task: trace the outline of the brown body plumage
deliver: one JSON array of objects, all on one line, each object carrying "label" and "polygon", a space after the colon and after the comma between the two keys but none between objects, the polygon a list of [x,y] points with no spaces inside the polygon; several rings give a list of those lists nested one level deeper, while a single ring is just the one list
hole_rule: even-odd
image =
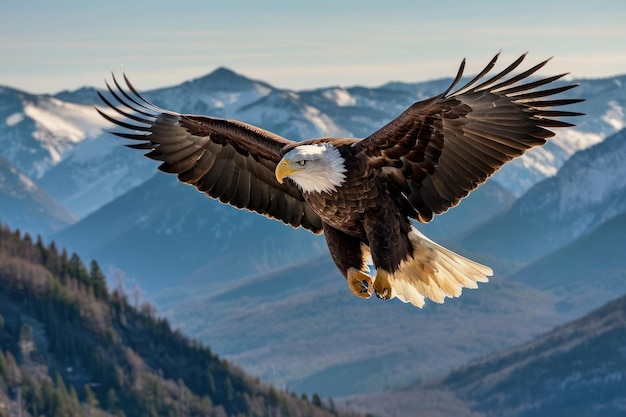
[{"label": "brown body plumage", "polygon": [[[440,95],[414,104],[394,120],[365,139],[327,138],[294,142],[242,122],[175,113],[161,109],[144,100],[125,78],[128,90],[123,89],[114,78],[115,88],[108,87],[117,105],[101,95],[102,100],[118,114],[114,117],[101,111],[103,116],[124,129],[115,135],[140,141],[134,148],[149,150],[147,157],[161,161],[160,170],[178,175],[180,180],[225,203],[257,212],[295,227],[303,227],[315,233],[324,232],[333,259],[356,295],[366,298],[374,291],[381,298],[397,297],[418,306],[422,306],[425,297],[441,303],[446,296],[459,296],[463,287],[473,288],[492,274],[490,269],[453,253],[424,237],[412,225],[410,218],[425,222],[454,206],[504,164],[554,135],[550,128],[573,126],[553,118],[573,116],[580,114],[552,108],[582,101],[577,99],[555,99],[551,97],[576,86],[572,84],[545,89],[536,89],[557,80],[566,74],[529,81],[525,80],[545,65],[545,61],[515,76],[506,77],[519,67],[524,55],[490,79],[483,79],[496,63],[497,55],[481,73],[464,86],[453,92],[463,73],[463,62],[452,85]],[[377,271],[375,279],[366,274],[369,254]]]}]

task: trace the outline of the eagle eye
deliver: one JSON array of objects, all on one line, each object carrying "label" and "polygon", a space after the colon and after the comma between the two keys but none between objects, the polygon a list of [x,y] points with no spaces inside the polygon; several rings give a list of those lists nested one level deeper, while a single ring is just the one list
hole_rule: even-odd
[{"label": "eagle eye", "polygon": [[307,161],[305,160],[300,160],[296,162],[298,163],[297,164],[301,166],[305,166]]}]

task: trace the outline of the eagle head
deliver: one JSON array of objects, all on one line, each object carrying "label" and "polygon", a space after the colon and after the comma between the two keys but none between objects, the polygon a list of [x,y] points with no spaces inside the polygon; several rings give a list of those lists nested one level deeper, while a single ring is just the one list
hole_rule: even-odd
[{"label": "eagle head", "polygon": [[286,177],[288,177],[295,182],[302,192],[333,192],[338,187],[342,185],[346,178],[345,174],[346,170],[345,165],[345,161],[336,147],[330,144],[314,144],[310,145],[301,145],[297,146],[285,154],[277,166],[275,172],[276,178],[281,185]]}]

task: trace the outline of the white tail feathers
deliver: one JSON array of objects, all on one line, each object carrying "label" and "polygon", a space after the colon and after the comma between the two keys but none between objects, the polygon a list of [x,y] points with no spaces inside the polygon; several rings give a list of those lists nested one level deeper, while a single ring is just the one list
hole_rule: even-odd
[{"label": "white tail feathers", "polygon": [[492,269],[488,267],[461,256],[437,244],[412,227],[409,233],[409,238],[414,248],[413,256],[407,260],[402,262],[398,270],[388,276],[392,291],[392,295],[404,302],[409,302],[418,307],[423,307],[425,298],[442,304],[446,297],[460,297],[463,288],[477,288],[479,282],[488,282],[488,277],[493,275]]}]

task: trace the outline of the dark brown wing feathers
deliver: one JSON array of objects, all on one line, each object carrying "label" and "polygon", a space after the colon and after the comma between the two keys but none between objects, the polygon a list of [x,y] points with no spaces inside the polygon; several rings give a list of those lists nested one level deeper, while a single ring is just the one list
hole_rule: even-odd
[{"label": "dark brown wing feathers", "polygon": [[456,204],[507,162],[535,146],[541,145],[555,133],[550,128],[574,126],[572,124],[554,118],[576,116],[581,114],[552,108],[576,103],[583,100],[553,98],[553,96],[573,88],[576,84],[560,86],[541,90],[536,89],[563,78],[565,74],[524,82],[548,62],[544,61],[510,78],[504,78],[517,69],[524,59],[523,55],[503,70],[485,81],[480,82],[493,68],[497,60],[497,54],[484,69],[469,82],[451,93],[460,80],[465,66],[464,60],[451,86],[441,95],[414,104],[397,118],[356,145],[358,151],[370,161],[370,167],[393,183],[393,188],[401,190],[410,208],[406,214],[427,223],[436,214],[444,212]]},{"label": "dark brown wing feathers", "polygon": [[[424,222],[454,206],[507,162],[554,135],[552,128],[574,126],[570,123],[554,118],[576,116],[581,114],[553,108],[583,101],[553,97],[577,86],[573,84],[539,89],[562,78],[565,74],[525,81],[547,64],[546,60],[516,75],[508,77],[524,61],[524,54],[503,70],[484,80],[499,59],[497,54],[483,70],[461,88],[453,90],[461,80],[465,66],[464,59],[450,87],[440,95],[415,103],[398,117],[364,140],[355,143],[353,139],[318,139],[313,142],[329,140],[337,146],[352,146],[355,155],[383,180],[388,182],[390,191],[396,195],[404,214]],[[107,84],[112,100],[99,93],[103,102],[115,112],[113,116],[98,110],[107,119],[123,129],[113,133],[124,138],[141,141],[128,147],[148,151],[145,156],[162,162],[158,169],[176,174],[180,180],[225,203],[258,212],[296,227],[301,226],[317,233],[321,232],[321,220],[304,201],[300,192],[294,184],[288,181],[281,185],[275,179],[274,170],[283,152],[298,144],[242,122],[165,111],[145,100],[136,90],[124,75],[125,88],[113,77],[114,88]]]},{"label": "dark brown wing feathers", "polygon": [[101,115],[123,129],[112,133],[118,136],[141,142],[128,147],[148,151],[145,156],[161,162],[160,170],[178,175],[179,180],[192,185],[209,196],[239,208],[245,208],[282,221],[295,227],[303,227],[315,233],[321,233],[321,220],[304,201],[301,193],[292,182],[280,184],[275,180],[274,171],[281,158],[281,150],[294,142],[242,122],[192,115],[184,115],[163,110],[144,99],[135,89],[124,74],[126,89],[113,77],[114,88],[107,83],[110,99],[99,93],[101,100],[116,113],[111,115],[97,108]]}]

